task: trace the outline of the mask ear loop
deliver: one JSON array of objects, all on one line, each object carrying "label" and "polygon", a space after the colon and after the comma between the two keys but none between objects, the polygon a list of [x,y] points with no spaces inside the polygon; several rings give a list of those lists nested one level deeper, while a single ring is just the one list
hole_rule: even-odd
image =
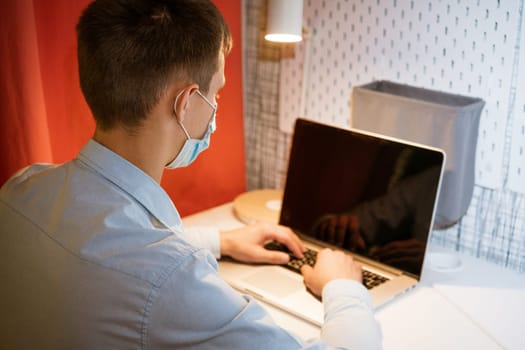
[{"label": "mask ear loop", "polygon": [[186,137],[189,141],[191,138],[189,134],[184,126],[177,116],[176,108],[177,106],[178,99],[184,91],[185,90],[183,90],[179,92],[176,97],[173,106],[173,111],[177,122],[180,126],[185,134]]},{"label": "mask ear loop", "polygon": [[215,124],[215,120],[217,111],[217,103],[214,104],[209,101],[207,97],[202,94],[198,89],[196,92],[212,109],[212,116],[210,117],[209,124],[209,128],[211,128],[212,132],[214,132],[216,128]]}]

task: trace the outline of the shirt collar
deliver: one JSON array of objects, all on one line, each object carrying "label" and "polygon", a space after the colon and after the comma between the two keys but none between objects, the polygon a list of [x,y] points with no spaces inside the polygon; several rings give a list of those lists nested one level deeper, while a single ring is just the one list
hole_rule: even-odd
[{"label": "shirt collar", "polygon": [[143,171],[125,159],[91,138],[78,154],[77,159],[82,162],[108,180],[130,195],[134,198],[143,206],[159,221],[168,228],[178,232],[182,231],[182,222],[180,216],[173,203],[168,195],[157,182]]}]

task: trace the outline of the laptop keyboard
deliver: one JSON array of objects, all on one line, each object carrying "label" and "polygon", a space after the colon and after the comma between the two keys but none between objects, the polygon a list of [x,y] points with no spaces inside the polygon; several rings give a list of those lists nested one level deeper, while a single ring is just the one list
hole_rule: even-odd
[{"label": "laptop keyboard", "polygon": [[[265,248],[271,250],[275,250],[282,251],[290,255],[290,260],[285,266],[296,272],[300,273],[301,267],[305,264],[312,266],[315,264],[317,256],[317,251],[307,248],[307,252],[303,253],[304,257],[300,259],[294,256],[285,245],[275,241],[271,241],[265,244]],[[363,285],[368,289],[375,287],[387,281],[387,278],[364,269],[363,270]]]}]

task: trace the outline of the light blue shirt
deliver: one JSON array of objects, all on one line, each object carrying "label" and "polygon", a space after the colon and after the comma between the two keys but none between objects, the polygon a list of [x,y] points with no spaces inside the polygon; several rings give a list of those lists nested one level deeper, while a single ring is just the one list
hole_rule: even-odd
[{"label": "light blue shirt", "polygon": [[3,345],[10,349],[284,349],[339,347],[361,349],[380,348],[381,332],[373,316],[369,294],[359,283],[347,280],[332,281],[324,289],[325,322],[320,339],[305,342],[276,325],[268,314],[256,301],[235,291],[220,278],[215,257],[219,257],[219,239],[217,230],[185,233],[179,214],[165,191],[149,176],[121,157],[91,139],[75,159],[62,165],[34,165],[20,171],[0,189],[0,269],[2,314],[0,327],[3,331]]}]

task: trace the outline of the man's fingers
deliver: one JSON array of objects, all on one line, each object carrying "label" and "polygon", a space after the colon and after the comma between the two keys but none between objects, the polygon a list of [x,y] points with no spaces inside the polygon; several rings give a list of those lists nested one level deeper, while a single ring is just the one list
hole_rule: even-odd
[{"label": "man's fingers", "polygon": [[304,264],[301,268],[301,272],[304,278],[304,279],[308,279],[308,277],[311,273],[313,269],[310,265]]},{"label": "man's fingers", "polygon": [[293,231],[287,227],[279,225],[277,225],[273,231],[270,238],[275,240],[287,246],[290,251],[298,258],[303,258],[303,253],[306,249],[304,245],[297,235]]},{"label": "man's fingers", "polygon": [[261,261],[263,261],[274,264],[285,264],[289,262],[289,255],[283,252],[275,251],[264,250],[261,257]]},{"label": "man's fingers", "polygon": [[284,264],[288,263],[290,258],[288,254],[281,252],[274,252],[270,258],[270,261],[277,264]]}]

